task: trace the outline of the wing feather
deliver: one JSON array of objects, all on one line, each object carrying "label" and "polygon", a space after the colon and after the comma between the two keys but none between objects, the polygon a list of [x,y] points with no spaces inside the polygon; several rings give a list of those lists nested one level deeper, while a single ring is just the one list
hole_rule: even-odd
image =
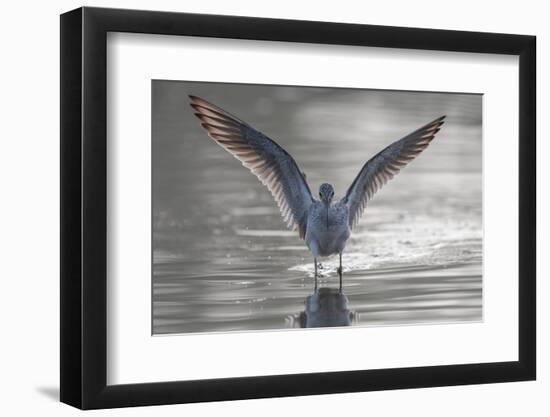
[{"label": "wing feather", "polygon": [[205,129],[210,137],[242,163],[247,168],[269,189],[277,204],[286,225],[293,230],[298,230],[300,237],[304,239],[307,225],[307,215],[309,207],[313,201],[312,195],[304,176],[291,156],[274,141],[241,120],[218,107],[197,96],[189,96],[196,116],[200,121],[201,127]]},{"label": "wing feather", "polygon": [[368,202],[378,190],[397,174],[405,166],[414,159],[429,145],[444,122],[446,115],[438,118],[401,139],[393,143],[366,162],[341,201],[349,207],[349,226],[352,228],[357,224]]}]

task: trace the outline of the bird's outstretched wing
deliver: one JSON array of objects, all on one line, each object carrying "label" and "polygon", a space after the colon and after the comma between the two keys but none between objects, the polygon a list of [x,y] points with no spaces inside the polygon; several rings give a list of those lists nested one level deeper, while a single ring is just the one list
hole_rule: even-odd
[{"label": "bird's outstretched wing", "polygon": [[255,175],[270,191],[277,203],[287,227],[298,230],[300,237],[304,239],[307,223],[307,215],[309,207],[313,201],[310,189],[292,156],[275,142],[246,123],[218,107],[199,97],[189,96],[196,116],[200,119],[201,125],[212,139],[236,158]]},{"label": "bird's outstretched wing", "polygon": [[365,164],[347,191],[346,195],[342,198],[341,202],[347,205],[349,209],[349,226],[352,228],[357,224],[364,210],[367,203],[378,190],[398,173],[405,166],[424,150],[430,143],[444,122],[445,116],[442,116],[388,146],[368,161]]}]

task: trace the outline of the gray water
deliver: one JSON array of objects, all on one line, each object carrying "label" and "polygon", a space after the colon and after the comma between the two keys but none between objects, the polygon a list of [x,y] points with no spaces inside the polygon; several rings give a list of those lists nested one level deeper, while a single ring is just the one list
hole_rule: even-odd
[{"label": "gray water", "polygon": [[[480,95],[265,86],[165,81],[152,81],[153,204],[153,334],[215,332],[349,325],[386,325],[480,321],[482,317],[482,228],[481,125],[482,99]],[[344,280],[343,294],[338,294],[337,257],[323,259],[318,293],[314,293],[313,261],[296,232],[287,231],[271,196],[261,183],[201,130],[188,105],[188,94],[199,95],[231,112],[274,139],[294,157],[315,194],[321,182],[333,183],[337,197],[342,196],[366,160],[395,140],[445,113],[448,120],[430,147],[375,195],[347,244],[343,259]]]}]

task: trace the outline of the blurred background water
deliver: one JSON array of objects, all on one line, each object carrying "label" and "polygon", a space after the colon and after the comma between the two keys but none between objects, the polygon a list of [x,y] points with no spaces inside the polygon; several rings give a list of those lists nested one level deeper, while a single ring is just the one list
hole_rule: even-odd
[{"label": "blurred background water", "polygon": [[[348,325],[386,325],[480,321],[482,317],[482,95],[207,83],[156,80],[152,82],[153,260],[153,334],[272,329]],[[334,184],[337,198],[342,197],[364,163],[384,147],[444,113],[448,119],[430,147],[375,195],[348,242],[343,258],[345,294],[338,294],[337,257],[321,259],[320,293],[313,294],[313,261],[304,243],[295,232],[287,231],[270,193],[249,171],[203,133],[189,106],[188,94],[198,95],[227,110],[274,139],[290,153],[304,172],[315,196],[322,181]]]}]

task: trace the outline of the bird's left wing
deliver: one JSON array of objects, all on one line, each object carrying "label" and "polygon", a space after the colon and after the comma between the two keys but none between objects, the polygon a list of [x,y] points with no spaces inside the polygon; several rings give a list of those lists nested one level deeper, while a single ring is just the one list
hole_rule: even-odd
[{"label": "bird's left wing", "polygon": [[303,175],[291,155],[275,142],[246,123],[218,107],[197,96],[190,96],[191,104],[196,116],[200,119],[201,125],[212,139],[236,158],[255,175],[270,191],[277,203],[287,227],[298,230],[300,237],[304,239],[307,223],[307,215],[309,207],[313,201],[310,189]]},{"label": "bird's left wing", "polygon": [[428,146],[444,122],[445,116],[442,116],[388,146],[368,161],[366,162],[341,201],[349,207],[349,226],[354,227],[358,222],[364,210],[367,203],[372,197],[377,190],[393,177]]}]

